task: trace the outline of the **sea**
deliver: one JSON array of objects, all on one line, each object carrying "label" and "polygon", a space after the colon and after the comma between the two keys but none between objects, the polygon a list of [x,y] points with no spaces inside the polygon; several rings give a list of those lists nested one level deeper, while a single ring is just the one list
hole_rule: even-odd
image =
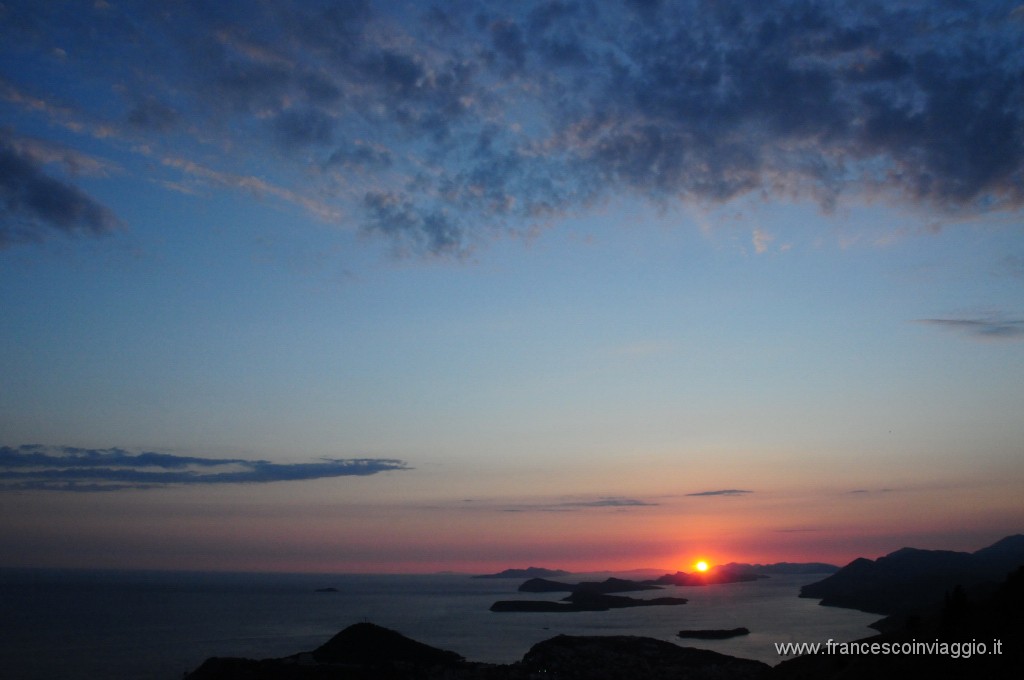
[{"label": "sea", "polygon": [[[549,613],[489,612],[490,604],[499,599],[560,599],[565,593],[537,594],[516,592],[523,579],[479,579],[457,574],[378,575],[245,574],[107,571],[0,570],[0,670],[11,680],[179,680],[210,656],[273,658],[313,650],[349,625],[369,621],[430,645],[457,652],[471,661],[510,663],[520,659],[535,643],[557,635],[641,635],[776,664],[785,658],[776,653],[775,642],[849,641],[874,634],[868,626],[878,615],[819,605],[816,600],[798,598],[800,586],[821,579],[822,575],[787,575],[747,582],[630,593],[631,597],[687,597],[686,605],[644,607],[596,612]],[[680,629],[730,628],[746,626],[751,634],[727,640],[682,640],[675,636]],[[608,574],[588,574],[563,580],[602,580]]]}]

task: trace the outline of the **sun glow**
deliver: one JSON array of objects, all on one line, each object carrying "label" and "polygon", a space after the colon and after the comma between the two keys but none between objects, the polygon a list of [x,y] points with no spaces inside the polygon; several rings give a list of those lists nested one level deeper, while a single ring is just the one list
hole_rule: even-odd
[{"label": "sun glow", "polygon": [[703,561],[698,561],[695,565],[697,571],[701,572],[705,572],[708,570],[709,566],[707,562],[702,560]]}]

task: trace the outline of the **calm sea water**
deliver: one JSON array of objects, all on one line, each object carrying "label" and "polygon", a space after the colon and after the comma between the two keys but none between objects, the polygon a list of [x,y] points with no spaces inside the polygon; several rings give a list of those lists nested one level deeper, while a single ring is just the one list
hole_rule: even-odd
[{"label": "calm sea water", "polygon": [[[672,587],[633,596],[679,596],[690,598],[688,605],[573,613],[493,613],[487,610],[495,599],[557,599],[565,594],[536,595],[516,593],[520,579],[474,579],[458,575],[277,575],[20,571],[0,571],[0,668],[14,680],[100,680],[105,679],[176,680],[210,656],[276,657],[314,649],[348,624],[369,620],[431,645],[458,652],[470,660],[507,663],[517,660],[535,643],[558,634],[595,635],[642,635],[774,663],[781,661],[772,643],[789,641],[852,640],[874,633],[865,626],[879,617],[861,612],[819,606],[816,601],[797,598],[800,585],[820,579],[816,576],[781,576],[754,582],[691,588]],[[752,635],[721,641],[683,641],[673,636],[682,628],[728,628],[746,625]],[[338,588],[336,593],[314,592],[321,587]]]}]

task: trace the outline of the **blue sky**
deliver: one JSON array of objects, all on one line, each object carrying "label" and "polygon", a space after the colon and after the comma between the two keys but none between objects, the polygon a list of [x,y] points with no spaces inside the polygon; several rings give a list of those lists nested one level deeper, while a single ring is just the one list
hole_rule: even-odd
[{"label": "blue sky", "polygon": [[487,567],[522,561],[567,566],[674,566],[699,553],[729,559],[849,559],[910,545],[974,549],[1021,529],[1024,473],[1024,315],[1022,10],[1013,2],[525,3],[513,9],[492,3],[100,3],[5,3],[0,10],[0,286],[6,331],[0,340],[0,501],[10,519],[0,535],[20,565],[377,570]]}]

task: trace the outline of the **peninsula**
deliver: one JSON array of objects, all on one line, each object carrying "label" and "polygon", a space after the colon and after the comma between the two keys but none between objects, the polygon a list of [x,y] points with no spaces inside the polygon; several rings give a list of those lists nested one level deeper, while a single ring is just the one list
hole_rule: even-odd
[{"label": "peninsula", "polygon": [[1024,563],[1024,535],[1013,535],[972,553],[943,550],[927,550],[905,547],[874,560],[859,557],[826,579],[803,586],[800,597],[821,599],[821,605],[851,608],[873,613],[902,616],[923,614],[928,608],[937,606],[944,596],[958,586],[975,595],[986,595],[1009,573]]}]

